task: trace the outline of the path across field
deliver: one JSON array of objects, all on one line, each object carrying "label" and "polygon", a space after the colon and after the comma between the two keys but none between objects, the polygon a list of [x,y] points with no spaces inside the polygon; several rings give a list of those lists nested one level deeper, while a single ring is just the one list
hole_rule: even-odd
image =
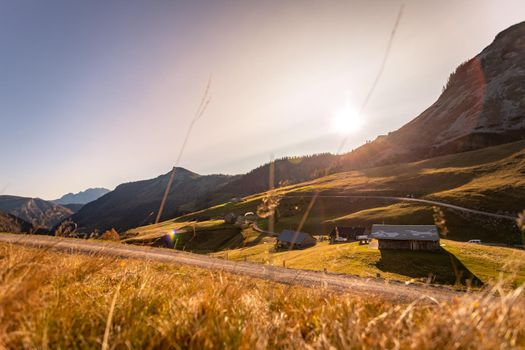
[{"label": "path across field", "polygon": [[182,264],[269,280],[281,283],[300,285],[310,287],[322,287],[332,290],[367,297],[377,297],[404,302],[410,302],[421,298],[429,300],[443,301],[466,293],[448,288],[421,284],[408,284],[398,281],[389,281],[377,278],[365,278],[356,276],[292,269],[246,262],[234,262],[203,255],[165,249],[126,245],[118,243],[91,240],[69,239],[47,236],[12,234],[0,234],[0,242],[72,253],[95,254],[162,262]]}]

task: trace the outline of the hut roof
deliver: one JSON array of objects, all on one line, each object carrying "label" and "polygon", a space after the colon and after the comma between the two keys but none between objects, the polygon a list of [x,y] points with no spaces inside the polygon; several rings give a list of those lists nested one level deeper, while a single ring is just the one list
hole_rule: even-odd
[{"label": "hut roof", "polygon": [[383,225],[373,224],[370,238],[389,240],[408,240],[431,241],[439,241],[439,235],[437,227],[434,225]]},{"label": "hut roof", "polygon": [[283,230],[279,236],[277,238],[278,241],[282,241],[291,243],[296,244],[301,244],[304,242],[315,242],[315,240],[311,235],[307,233],[290,230]]}]

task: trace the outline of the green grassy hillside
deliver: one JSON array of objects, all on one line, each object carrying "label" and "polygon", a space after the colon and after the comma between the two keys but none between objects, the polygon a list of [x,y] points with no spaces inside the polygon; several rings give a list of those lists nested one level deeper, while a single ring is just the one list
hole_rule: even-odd
[{"label": "green grassy hillside", "polygon": [[234,248],[243,246],[244,237],[241,233],[241,229],[233,225],[225,224],[223,220],[213,220],[201,222],[177,222],[170,220],[158,224],[141,227],[128,231],[125,236],[124,243],[170,247],[176,247],[177,249],[199,253],[205,253]]},{"label": "green grassy hillside", "polygon": [[466,284],[468,280],[472,280],[474,284],[480,285],[493,282],[501,277],[510,278],[515,286],[525,282],[525,252],[515,249],[463,243],[447,240],[442,240],[442,249],[438,252],[422,252],[387,250],[382,250],[357,243],[337,244],[332,245],[325,241],[319,243],[315,246],[304,250],[295,250],[275,251],[273,239],[268,239],[265,243],[213,254],[215,256],[240,261],[248,261],[292,268],[312,270],[326,270],[330,272],[350,274],[366,277],[381,277],[398,280],[428,282],[452,285],[457,283]]},{"label": "green grassy hillside", "polygon": [[[277,230],[288,228],[296,229],[312,197],[317,191],[323,195],[407,196],[435,200],[479,210],[514,215],[525,207],[525,141],[503,145],[415,162],[334,174],[307,182],[281,188],[277,191],[282,197],[278,210]],[[369,227],[374,223],[401,224],[427,224],[433,222],[433,210],[429,205],[388,200],[363,198],[317,198],[302,230],[315,234],[329,232],[334,225],[365,225]],[[481,239],[488,242],[521,244],[521,236],[512,221],[481,216],[444,208],[445,219],[449,230],[448,238],[456,240]],[[185,221],[200,215],[221,217],[230,212],[240,214],[256,210],[265,193],[246,197],[243,203],[227,203],[181,217],[176,221]],[[261,219],[260,226],[265,228],[265,221]]]}]

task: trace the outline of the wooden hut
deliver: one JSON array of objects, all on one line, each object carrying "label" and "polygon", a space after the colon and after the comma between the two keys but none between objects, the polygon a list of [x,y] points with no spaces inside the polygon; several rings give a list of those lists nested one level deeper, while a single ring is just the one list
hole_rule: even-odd
[{"label": "wooden hut", "polygon": [[380,225],[376,224],[372,226],[370,238],[378,240],[378,249],[385,249],[412,250],[425,251],[437,251],[440,247],[440,239],[437,227],[434,225]]},{"label": "wooden hut", "polygon": [[277,248],[289,248],[291,249],[296,248],[300,249],[312,246],[316,244],[316,241],[314,237],[307,233],[290,230],[283,230],[277,238],[276,244]]}]

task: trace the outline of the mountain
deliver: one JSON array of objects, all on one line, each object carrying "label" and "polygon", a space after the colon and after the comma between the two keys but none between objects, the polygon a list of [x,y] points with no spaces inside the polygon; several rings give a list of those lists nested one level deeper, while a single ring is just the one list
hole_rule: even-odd
[{"label": "mountain", "polygon": [[2,195],[0,198],[0,211],[2,212],[11,214],[21,219],[30,223],[37,228],[50,228],[73,214],[71,210],[57,204],[37,198],[17,197],[19,196]]},{"label": "mountain", "polygon": [[[441,95],[435,103],[417,117],[399,129],[364,145],[349,153],[342,155],[323,154],[305,157],[278,159],[274,164],[275,185],[293,184],[318,178],[329,173],[411,162],[513,142],[525,137],[525,22],[511,27],[497,35],[493,43],[472,59],[460,65],[451,76]],[[95,229],[104,230],[112,227],[123,230],[153,222],[169,176],[165,174],[154,179],[120,185],[113,191],[83,207],[73,218],[81,230],[89,231]],[[169,198],[163,219],[172,218],[182,213],[226,202],[233,197],[252,195],[269,189],[270,164],[266,164],[244,175],[237,176],[215,175],[204,176],[179,168]]]},{"label": "mountain", "polygon": [[[280,200],[275,224],[276,231],[302,227],[302,231],[314,234],[329,233],[335,225],[344,226],[363,226],[369,228],[376,223],[395,224],[428,224],[434,222],[434,203],[417,202],[421,200],[435,201],[486,212],[509,216],[505,218],[477,214],[443,206],[442,224],[448,228],[447,238],[455,240],[481,239],[485,242],[497,242],[507,244],[523,244],[522,237],[514,219],[525,207],[525,140],[523,140],[471,151],[451,154],[414,162],[396,164],[337,173],[279,189]],[[132,232],[163,233],[175,223],[181,227],[189,225],[195,218],[218,217],[231,213],[243,215],[247,212],[255,212],[262,202],[263,192],[245,198],[243,202],[230,202],[144,228],[133,229]],[[267,221],[261,218],[258,223],[261,228],[266,229]],[[320,195],[313,201],[316,193]],[[404,200],[390,198],[398,197]]]},{"label": "mountain", "polygon": [[[77,225],[80,232],[89,232],[96,229],[103,230],[114,228],[120,231],[130,228],[154,222],[164,192],[170,175],[167,173],[156,178],[122,184],[112,191],[94,201],[87,204],[71,217]],[[163,219],[174,217],[184,212],[200,209],[199,203],[206,203],[206,195],[218,190],[226,184],[236,178],[235,176],[221,175],[200,175],[182,168],[177,168],[172,186],[164,210]]]},{"label": "mountain", "polygon": [[[330,168],[339,158],[339,156],[327,153],[313,155],[300,157],[288,157],[275,160],[273,166],[274,186],[279,187],[286,185],[293,184],[313,179],[325,175]],[[269,163],[255,169],[227,184],[221,191],[231,194],[233,196],[245,196],[264,191],[269,190],[269,182],[271,167]]]},{"label": "mountain", "polygon": [[33,225],[13,215],[0,212],[0,232],[17,233],[22,233],[22,232],[26,233],[33,232]]},{"label": "mountain", "polygon": [[489,146],[511,142],[525,138],[525,50],[525,22],[521,22],[505,30],[496,36],[493,42],[478,55],[462,64],[451,75],[442,93],[436,102],[414,119],[399,129],[364,145],[343,157],[338,168],[346,170],[425,159],[437,156],[478,149]]},{"label": "mountain", "polygon": [[[146,224],[153,223],[163,195],[169,177],[169,173],[154,179],[134,182],[120,185],[113,191],[94,201],[85,205],[72,218],[82,232],[88,232],[95,229],[102,230],[114,228],[120,231]],[[188,212],[202,209],[228,201],[234,197],[240,197],[267,190],[269,185],[270,164],[266,164],[243,175],[232,176],[222,175],[208,175],[204,176],[194,173],[182,168],[177,168],[174,182],[164,212],[163,219],[171,218]],[[285,184],[292,184],[313,179],[322,175],[339,156],[329,154],[320,154],[304,157],[292,157],[280,159],[274,162],[274,183],[278,186]]]},{"label": "mountain", "polygon": [[86,190],[79,192],[75,194],[69,193],[63,196],[59,199],[53,200],[54,203],[62,205],[73,204],[85,204],[95,200],[101,197],[111,191],[105,188],[90,188]]},{"label": "mountain", "polygon": [[84,205],[85,204],[72,203],[71,204],[67,204],[61,205],[64,207],[69,209],[74,213],[78,212]]}]

